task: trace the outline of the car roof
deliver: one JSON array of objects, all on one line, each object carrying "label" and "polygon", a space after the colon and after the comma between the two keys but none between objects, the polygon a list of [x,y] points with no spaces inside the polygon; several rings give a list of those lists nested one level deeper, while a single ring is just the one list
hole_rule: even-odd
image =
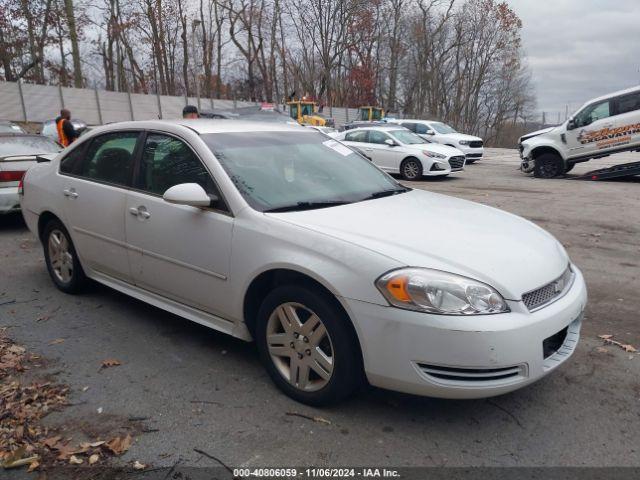
[{"label": "car roof", "polygon": [[407,130],[407,129],[399,125],[395,124],[394,125],[382,126],[367,126],[359,127],[352,129],[351,129],[346,132],[352,132],[358,130],[369,130],[388,131]]},{"label": "car roof", "polygon": [[130,129],[134,128],[147,129],[161,129],[172,126],[185,127],[199,134],[218,133],[245,132],[291,131],[296,132],[308,132],[308,130],[298,125],[275,122],[253,121],[233,119],[177,119],[173,120],[128,121],[109,124],[98,129],[101,132],[114,131],[122,129]]},{"label": "car roof", "polygon": [[444,123],[442,122],[437,120],[423,119],[419,119],[404,118],[400,119],[395,119],[391,121],[391,122],[395,123],[410,122],[435,123]]},{"label": "car roof", "polygon": [[602,101],[627,94],[638,92],[640,92],[640,86],[636,86],[630,88],[621,90],[601,96],[587,101],[585,105],[600,101]]}]

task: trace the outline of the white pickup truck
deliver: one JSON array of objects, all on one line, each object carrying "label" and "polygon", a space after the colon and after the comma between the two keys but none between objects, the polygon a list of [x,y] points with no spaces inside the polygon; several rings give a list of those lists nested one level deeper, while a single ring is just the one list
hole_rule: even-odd
[{"label": "white pickup truck", "polygon": [[578,163],[627,151],[640,151],[640,86],[609,94],[589,101],[561,125],[533,132],[521,137],[519,141],[520,154],[522,161],[522,170],[527,173],[533,172],[536,177],[545,178],[553,178],[567,173]]}]

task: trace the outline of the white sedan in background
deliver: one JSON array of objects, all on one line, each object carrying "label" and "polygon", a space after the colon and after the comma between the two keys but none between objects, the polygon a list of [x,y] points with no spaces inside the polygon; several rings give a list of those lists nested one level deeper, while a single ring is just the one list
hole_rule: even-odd
[{"label": "white sedan in background", "polygon": [[457,132],[454,128],[442,122],[425,120],[405,119],[393,119],[388,122],[399,125],[410,130],[428,141],[456,148],[462,151],[465,155],[467,164],[470,164],[481,159],[484,153],[484,144],[481,138]]},{"label": "white sedan in background", "polygon": [[403,127],[393,125],[357,128],[343,132],[334,138],[357,150],[372,161],[377,166],[388,173],[399,174],[406,180],[418,180],[424,176],[446,176],[454,172],[463,171],[465,164],[465,155],[460,150],[446,146],[430,143]]},{"label": "white sedan in background", "polygon": [[566,361],[576,348],[587,293],[582,274],[557,240],[539,227],[519,217],[472,202],[405,187],[342,144],[319,133],[285,124],[218,120],[125,122],[99,128],[84,136],[49,163],[40,163],[26,172],[21,204],[28,227],[42,241],[46,266],[55,285],[64,292],[76,293],[87,283],[87,277],[153,305],[243,340],[256,340],[261,359],[275,384],[292,398],[315,406],[339,401],[355,391],[365,380],[376,386],[422,395],[455,398],[480,398],[509,392],[538,380]]}]

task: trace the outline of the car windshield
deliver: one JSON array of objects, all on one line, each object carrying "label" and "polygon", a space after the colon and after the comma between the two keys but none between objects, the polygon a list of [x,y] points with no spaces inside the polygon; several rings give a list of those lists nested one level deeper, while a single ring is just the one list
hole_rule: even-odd
[{"label": "car windshield", "polygon": [[406,130],[395,130],[391,131],[388,131],[392,136],[403,144],[409,145],[416,144],[422,144],[427,143],[426,141],[417,135],[410,131]]},{"label": "car windshield", "polygon": [[258,211],[281,211],[319,208],[348,203],[403,192],[408,190],[348,147],[317,132],[284,132],[223,133],[205,134],[201,136],[221,164],[239,191],[250,205]]},{"label": "car windshield", "polygon": [[439,122],[434,122],[429,125],[439,133],[442,134],[458,133],[455,129],[448,125],[444,123]]},{"label": "car windshield", "polygon": [[4,136],[0,137],[0,157],[19,155],[31,155],[53,153],[61,152],[61,148],[57,143],[46,137],[34,135],[17,135],[13,136]]}]

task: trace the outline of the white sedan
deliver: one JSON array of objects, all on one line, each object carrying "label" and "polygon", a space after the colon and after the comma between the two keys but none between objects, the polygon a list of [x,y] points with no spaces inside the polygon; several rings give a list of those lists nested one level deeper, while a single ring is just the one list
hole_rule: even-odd
[{"label": "white sedan", "polygon": [[369,159],[377,166],[388,173],[399,174],[406,180],[418,180],[424,176],[446,176],[454,172],[463,171],[465,164],[465,155],[461,151],[451,147],[428,142],[403,127],[393,125],[387,126],[363,127],[349,130],[334,138],[355,149]]},{"label": "white sedan", "polygon": [[457,132],[454,128],[442,122],[426,120],[402,119],[393,119],[389,121],[408,129],[428,141],[450,146],[460,150],[466,155],[466,163],[470,164],[481,159],[484,153],[484,147],[483,140],[479,137],[469,135]]},{"label": "white sedan", "polygon": [[55,285],[64,292],[78,293],[90,278],[146,302],[235,337],[256,342],[262,360],[276,385],[295,400],[316,405],[339,401],[355,391],[366,380],[375,386],[422,395],[455,398],[478,398],[506,393],[534,382],[564,363],[576,347],[587,294],[582,274],[556,239],[530,222],[497,209],[404,186],[343,145],[319,133],[282,124],[218,120],[168,121],[114,123],[89,133],[48,163],[40,163],[26,173],[21,204],[26,223],[43,244],[46,266]]}]

